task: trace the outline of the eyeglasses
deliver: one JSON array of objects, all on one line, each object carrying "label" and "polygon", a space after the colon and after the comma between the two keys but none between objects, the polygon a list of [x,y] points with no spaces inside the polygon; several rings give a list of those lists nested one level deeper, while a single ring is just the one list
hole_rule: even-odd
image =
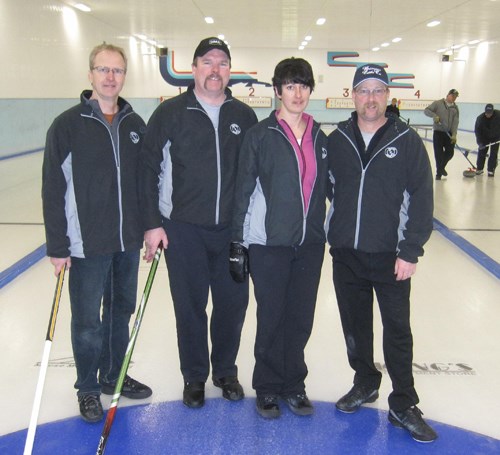
[{"label": "eyeglasses", "polygon": [[121,68],[111,68],[103,66],[97,66],[92,68],[94,70],[101,74],[109,74],[109,72],[111,72],[116,76],[122,76],[125,74],[126,70]]},{"label": "eyeglasses", "polygon": [[356,89],[356,93],[360,96],[364,97],[368,97],[370,94],[376,97],[378,97],[382,96],[386,94],[387,90],[386,88],[376,88],[371,90],[366,88]]}]

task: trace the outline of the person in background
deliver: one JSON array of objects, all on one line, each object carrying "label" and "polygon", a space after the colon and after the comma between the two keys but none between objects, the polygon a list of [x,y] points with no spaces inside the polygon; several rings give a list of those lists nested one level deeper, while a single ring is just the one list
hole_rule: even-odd
[{"label": "person in background", "polygon": [[[129,340],[129,322],[136,305],[139,256],[143,241],[143,233],[140,219],[137,177],[140,150],[145,132],[145,123],[132,109],[129,103],[119,96],[126,79],[127,59],[122,48],[105,43],[94,48],[89,57],[90,66],[88,76],[93,90],[83,90],[79,104],[58,116],[48,130],[43,165],[43,209],[48,255],[57,275],[65,264],[69,269],[69,291],[71,307],[71,338],[77,374],[76,387],[81,417],[88,422],[96,422],[104,418],[99,394],[113,394]],[[121,395],[134,399],[148,398],[153,391],[147,386],[126,375]]]},{"label": "person in background", "polygon": [[327,236],[333,261],[333,279],[344,335],[349,363],[355,374],[351,390],[337,401],[336,408],[343,413],[355,413],[363,403],[371,403],[378,398],[382,374],[375,366],[373,356],[373,313],[374,291],[377,297],[383,328],[383,350],[386,367],[392,382],[392,391],[388,398],[390,424],[406,429],[417,442],[431,442],[438,436],[422,417],[422,413],[417,406],[419,399],[415,389],[412,369],[413,341],[410,323],[410,296],[411,278],[416,271],[418,259],[424,252],[423,247],[433,230],[433,189],[431,168],[427,152],[419,135],[399,119],[385,115],[385,109],[389,94],[387,74],[383,68],[374,64],[366,64],[357,69],[354,77],[352,94],[355,110],[349,120],[339,123],[338,127],[328,138],[329,171],[333,185],[333,199],[327,218]]},{"label": "person in background", "polygon": [[495,171],[497,164],[500,136],[500,111],[495,109],[491,103],[486,104],[484,112],[477,117],[474,130],[478,147],[478,154],[476,168],[476,174],[480,175],[484,173],[484,165],[489,151],[489,156],[487,166],[488,177],[494,177]]},{"label": "person in background", "polygon": [[[232,401],[242,400],[244,392],[238,380],[236,361],[242,328],[248,303],[248,283],[237,283],[232,280],[227,260],[231,237],[230,226],[237,165],[241,144],[247,130],[258,121],[251,108],[233,97],[227,86],[230,78],[231,58],[228,46],[219,38],[211,37],[201,41],[194,53],[192,68],[194,83],[183,93],[160,104],[150,119],[142,153],[141,184],[141,203],[145,230],[146,260],[151,261],[159,244],[163,243],[175,313],[181,372],[184,380],[183,403],[190,408],[201,408],[205,401],[205,384],[212,365],[212,380],[215,386],[221,388],[223,397]],[[206,310],[210,290],[212,299],[212,313],[210,322],[211,352],[209,357],[207,317]]]},{"label": "person in background", "polygon": [[254,350],[255,364],[252,383],[257,395],[256,409],[263,418],[275,418],[281,415],[279,400],[283,399],[293,413],[303,416],[313,414],[313,406],[306,394],[305,383],[307,368],[304,357],[304,350],[311,333],[322,264],[324,256],[327,173],[326,137],[312,117],[304,112],[315,84],[312,68],[305,59],[291,57],[277,64],[272,81],[276,96],[281,100],[281,107],[247,133],[241,151],[235,190],[232,244],[230,260],[232,274],[236,281],[245,281],[249,270],[252,278],[257,306],[257,330]]},{"label": "person in background", "polygon": [[457,140],[457,136],[459,120],[459,109],[455,102],[460,93],[455,89],[451,89],[445,98],[432,102],[424,111],[425,115],[433,118],[433,144],[436,167],[436,180],[441,180],[442,176],[447,176],[446,165],[453,158],[455,145]]},{"label": "person in background", "polygon": [[392,98],[391,103],[392,104],[387,105],[386,110],[387,113],[391,113],[397,117],[399,118],[400,117],[400,113],[397,102],[397,98]]}]

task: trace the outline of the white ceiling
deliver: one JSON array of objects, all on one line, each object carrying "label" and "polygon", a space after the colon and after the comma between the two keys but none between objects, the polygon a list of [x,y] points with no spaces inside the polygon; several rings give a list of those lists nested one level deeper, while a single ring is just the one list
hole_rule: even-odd
[{"label": "white ceiling", "polygon": [[[168,48],[183,47],[194,48],[201,38],[222,34],[233,48],[297,48],[306,35],[313,36],[307,47],[315,49],[366,51],[385,42],[391,43],[387,50],[410,51],[434,51],[478,39],[493,42],[500,40],[500,0],[249,0],[81,0],[93,9],[90,13],[94,19],[115,29],[118,36],[142,34]],[[429,29],[425,24],[434,19],[441,20],[441,25]],[[326,24],[318,27],[315,20],[320,17],[326,17]],[[204,16],[212,16],[215,22],[212,26],[205,23]],[[390,42],[395,37],[403,38],[398,44]],[[70,5],[78,2],[62,0],[65,4]]]}]

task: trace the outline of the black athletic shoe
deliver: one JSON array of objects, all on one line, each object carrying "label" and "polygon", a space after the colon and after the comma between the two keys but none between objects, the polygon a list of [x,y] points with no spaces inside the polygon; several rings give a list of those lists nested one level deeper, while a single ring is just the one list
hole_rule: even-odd
[{"label": "black athletic shoe", "polygon": [[426,423],[422,417],[423,413],[417,406],[413,406],[405,410],[400,412],[392,410],[389,411],[388,418],[389,422],[396,427],[406,429],[415,441],[423,443],[428,443],[436,440],[438,436],[436,432]]},{"label": "black athletic shoe", "polygon": [[78,397],[79,407],[81,416],[86,422],[93,423],[98,422],[103,419],[103,410],[99,395],[93,394],[86,394]]},{"label": "black athletic shoe", "polygon": [[183,404],[190,408],[200,408],[204,406],[205,398],[205,382],[192,382],[184,381],[183,400]]},{"label": "black athletic shoe", "polygon": [[263,395],[257,395],[256,402],[256,408],[258,413],[263,417],[268,419],[272,419],[277,418],[281,415],[281,411],[279,407],[279,399],[278,395],[272,394],[265,394]]},{"label": "black athletic shoe", "polygon": [[217,387],[221,388],[223,397],[228,400],[233,401],[238,401],[244,398],[244,393],[243,389],[236,376],[230,376],[226,377],[218,378],[213,378],[213,384]]},{"label": "black athletic shoe", "polygon": [[297,415],[303,416],[312,415],[314,412],[314,408],[311,402],[308,398],[305,392],[301,393],[284,397],[283,398],[286,403],[292,412]]},{"label": "black athletic shoe", "polygon": [[442,171],[442,175],[446,177],[448,176],[448,175],[447,171],[443,169]]},{"label": "black athletic shoe", "polygon": [[437,174],[435,178],[435,180],[441,180],[441,175]]},{"label": "black athletic shoe", "polygon": [[[152,394],[152,389],[146,385],[132,378],[127,375],[124,380],[121,395],[122,396],[132,399],[142,399],[150,397]],[[113,395],[115,389],[116,381],[112,382],[105,382],[100,380],[101,388],[102,393],[109,395]]]},{"label": "black athletic shoe", "polygon": [[336,404],[336,408],[341,411],[345,413],[353,413],[357,411],[362,404],[367,403],[371,403],[375,401],[379,396],[378,389],[368,387],[364,385],[360,384],[355,384],[348,393],[339,399]]}]

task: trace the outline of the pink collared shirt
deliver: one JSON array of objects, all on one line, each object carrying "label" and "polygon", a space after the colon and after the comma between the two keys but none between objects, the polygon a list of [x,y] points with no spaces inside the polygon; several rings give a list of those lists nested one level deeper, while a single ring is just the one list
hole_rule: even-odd
[{"label": "pink collared shirt", "polygon": [[276,111],[276,117],[280,125],[284,130],[295,151],[298,163],[301,180],[302,193],[304,204],[304,213],[307,213],[311,195],[317,174],[317,170],[312,133],[313,119],[311,115],[302,112],[302,117],[306,122],[306,128],[302,138],[297,139],[293,133],[292,130],[285,120],[278,118],[279,111]]}]

